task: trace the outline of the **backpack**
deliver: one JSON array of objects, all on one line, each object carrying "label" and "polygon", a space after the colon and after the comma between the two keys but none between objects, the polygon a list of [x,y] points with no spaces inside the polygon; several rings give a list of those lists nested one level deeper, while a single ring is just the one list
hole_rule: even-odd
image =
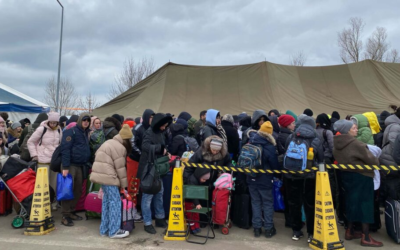
[{"label": "backpack", "polygon": [[[258,146],[254,145],[248,143],[243,146],[240,154],[238,159],[237,166],[245,170],[246,169],[256,169],[262,166],[262,148]],[[252,177],[256,177],[256,174],[252,172],[248,174],[246,171],[246,174]]]},{"label": "backpack", "polygon": [[103,131],[94,131],[90,137],[90,143],[89,143],[91,150],[92,148],[92,153],[95,154],[95,153],[105,141],[105,138],[106,136]]},{"label": "backpack", "polygon": [[[61,142],[60,144],[55,150],[51,158],[50,165],[50,169],[55,172],[61,172],[62,157]],[[72,127],[71,129],[73,130],[73,134],[75,137],[75,131]]]},{"label": "backpack", "polygon": [[196,151],[198,149],[199,145],[196,139],[191,137],[181,135],[177,135],[183,138],[186,144],[187,151]]},{"label": "backpack", "polygon": [[228,173],[225,173],[221,175],[214,183],[215,188],[221,190],[225,189],[226,190],[234,190],[234,184],[235,178],[232,178],[232,175]]},{"label": "backpack", "polygon": [[294,134],[293,133],[293,138],[290,143],[284,157],[284,160],[283,165],[286,170],[293,171],[302,171],[306,169],[307,165],[307,157],[309,146],[310,148],[309,143],[306,139],[299,137],[298,137]]}]

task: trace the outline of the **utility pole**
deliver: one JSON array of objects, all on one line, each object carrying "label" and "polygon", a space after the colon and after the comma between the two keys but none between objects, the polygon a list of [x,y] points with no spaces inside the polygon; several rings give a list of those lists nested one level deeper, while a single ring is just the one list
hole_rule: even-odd
[{"label": "utility pole", "polygon": [[59,49],[59,55],[58,72],[57,87],[56,104],[56,112],[61,112],[59,105],[59,97],[60,83],[60,79],[61,61],[62,44],[63,26],[63,18],[64,8],[62,4],[61,4],[59,0],[57,0],[62,9],[61,24],[60,44]]}]

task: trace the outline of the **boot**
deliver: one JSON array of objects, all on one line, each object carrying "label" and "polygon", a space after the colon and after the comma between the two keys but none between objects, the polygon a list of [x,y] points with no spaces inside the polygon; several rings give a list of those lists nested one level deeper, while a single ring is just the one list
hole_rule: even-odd
[{"label": "boot", "polygon": [[365,240],[365,236],[366,235],[362,234],[361,242],[361,246],[374,247],[382,247],[384,243],[376,241],[369,235],[369,241],[367,241]]},{"label": "boot", "polygon": [[155,226],[158,227],[163,228],[167,228],[168,225],[167,224],[165,220],[166,219],[156,219],[155,222]]},{"label": "boot", "polygon": [[259,238],[262,232],[261,228],[254,228],[254,237]]},{"label": "boot", "polygon": [[144,229],[147,233],[152,234],[156,234],[156,230],[154,229],[153,225],[147,225],[149,226],[144,226]]},{"label": "boot", "polygon": [[354,231],[352,235],[350,228],[346,229],[345,235],[345,239],[348,240],[357,239],[361,239],[362,237],[362,233],[358,231]]}]

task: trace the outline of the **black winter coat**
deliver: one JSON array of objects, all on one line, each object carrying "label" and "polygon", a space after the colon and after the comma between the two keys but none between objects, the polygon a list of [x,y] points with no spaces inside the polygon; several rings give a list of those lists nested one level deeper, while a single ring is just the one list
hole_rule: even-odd
[{"label": "black winter coat", "polygon": [[140,161],[142,146],[143,138],[146,131],[146,130],[150,128],[149,120],[152,115],[154,115],[153,111],[149,109],[146,109],[143,114],[143,122],[134,127],[132,131],[133,135],[133,148],[136,150],[132,150],[130,155],[128,156],[132,159],[138,162]]},{"label": "black winter coat", "polygon": [[164,150],[166,147],[166,138],[164,132],[160,131],[160,127],[166,123],[171,123],[173,118],[160,113],[155,115],[151,124],[150,128],[145,131],[143,138],[143,142],[141,146],[141,154],[137,176],[141,178],[143,174],[143,171],[149,159],[150,155],[149,156],[151,146],[154,146],[155,150],[155,158],[159,158],[164,156]]},{"label": "black winter coat", "polygon": [[185,130],[183,125],[177,123],[170,125],[170,130],[172,134],[172,143],[169,147],[169,152],[173,155],[177,156],[182,157],[183,153],[187,151],[186,143],[183,136],[187,136],[187,130]]},{"label": "black winter coat", "polygon": [[239,140],[240,142],[239,136],[237,131],[234,127],[233,124],[227,121],[222,121],[221,124],[223,128],[225,131],[227,137],[228,151],[230,153],[233,155],[233,158],[236,162],[238,157],[239,151]]},{"label": "black winter coat", "polygon": [[208,122],[206,122],[206,124],[202,129],[200,133],[201,135],[201,141],[204,142],[206,138],[211,137],[209,136],[215,135],[221,138],[221,137],[218,132],[217,128],[215,126]]},{"label": "black winter coat", "polygon": [[286,128],[281,128],[278,136],[277,143],[278,154],[281,155],[286,153],[286,147],[285,149],[286,143],[286,142],[288,138],[292,133],[292,131]]}]

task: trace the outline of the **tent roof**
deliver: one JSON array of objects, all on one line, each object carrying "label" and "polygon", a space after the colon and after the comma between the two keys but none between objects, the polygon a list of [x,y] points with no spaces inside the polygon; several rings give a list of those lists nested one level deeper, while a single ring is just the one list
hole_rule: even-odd
[{"label": "tent roof", "polygon": [[200,111],[212,108],[220,110],[221,114],[238,114],[244,111],[250,114],[257,109],[263,109],[267,111],[274,109],[284,112],[289,109],[298,114],[302,113],[304,109],[311,108],[315,114],[337,111],[342,115],[362,113],[372,111],[379,113],[384,110],[391,104],[400,104],[400,63],[386,63],[367,60],[361,62],[341,65],[316,67],[302,67],[282,65],[266,62],[245,65],[231,66],[197,66],[168,63],[124,93],[98,108],[94,110],[94,114],[102,118],[117,113],[126,116],[141,116],[144,110],[148,108],[158,112],[178,114],[182,111],[187,111],[197,118]]},{"label": "tent roof", "polygon": [[47,110],[48,113],[49,109],[49,106],[18,91],[10,87],[0,83],[0,110],[4,111],[15,112],[32,112],[39,113]]}]

